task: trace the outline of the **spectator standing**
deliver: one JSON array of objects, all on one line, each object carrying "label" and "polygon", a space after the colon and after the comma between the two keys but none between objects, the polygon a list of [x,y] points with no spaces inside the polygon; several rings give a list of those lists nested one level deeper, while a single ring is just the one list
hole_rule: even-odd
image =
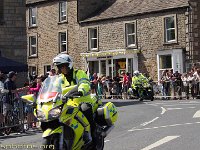
[{"label": "spectator standing", "polygon": [[174,93],[174,99],[176,99],[176,92],[178,95],[180,100],[181,98],[181,93],[182,95],[181,90],[182,82],[181,78],[181,74],[180,73],[179,74],[177,70],[172,76],[173,84],[173,89],[174,87],[173,93],[174,91],[173,95]]},{"label": "spectator standing", "polygon": [[[42,77],[37,77],[36,82],[36,87],[29,87],[29,93],[32,94],[34,94],[37,98],[40,89],[42,85]],[[29,107],[27,107],[27,121],[29,125],[30,127],[31,125],[31,123],[33,120],[32,127],[36,127],[36,119],[33,114],[33,110]]]},{"label": "spectator standing", "polygon": [[194,93],[195,79],[193,75],[193,72],[189,72],[188,78],[189,86],[189,91],[191,91],[191,95],[194,100]]},{"label": "spectator standing", "polygon": [[0,70],[0,93],[4,88],[3,78],[4,80],[3,76],[3,72],[2,74]]},{"label": "spectator standing", "polygon": [[168,70],[164,70],[162,73],[162,76],[160,81],[162,85],[162,91],[164,98],[165,99],[169,99],[168,95],[169,96],[170,81],[170,77],[168,73],[169,71]]},{"label": "spectator standing", "polygon": [[199,87],[198,82],[199,84],[199,75],[197,67],[194,67],[194,71],[193,75],[194,79],[194,96],[196,97],[198,95]]},{"label": "spectator standing", "polygon": [[91,93],[93,94],[97,94],[97,78],[98,78],[96,73],[94,73],[94,74],[90,76],[91,88]]},{"label": "spectator standing", "polygon": [[182,75],[181,78],[183,85],[183,90],[185,93],[186,99],[189,99],[189,86],[188,77],[187,73],[186,73]]},{"label": "spectator standing", "polygon": [[107,84],[108,80],[107,81],[105,76],[103,76],[101,80],[101,81],[103,88],[103,90],[102,88],[104,98],[106,98],[106,92],[108,92],[108,88]]},{"label": "spectator standing", "polygon": [[123,95],[123,99],[127,99],[128,83],[129,81],[128,80],[128,76],[124,73],[126,72],[122,72],[123,79],[122,83]]},{"label": "spectator standing", "polygon": [[48,71],[49,76],[55,76],[56,74],[56,70],[52,68],[49,72]]},{"label": "spectator standing", "polygon": [[103,93],[103,89],[102,78],[100,77],[98,77],[97,82],[97,93],[100,99],[101,97],[102,99]]}]

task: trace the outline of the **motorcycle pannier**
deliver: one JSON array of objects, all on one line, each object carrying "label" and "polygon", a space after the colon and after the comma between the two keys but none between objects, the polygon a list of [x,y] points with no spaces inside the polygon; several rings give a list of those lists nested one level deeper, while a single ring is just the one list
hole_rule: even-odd
[{"label": "motorcycle pannier", "polygon": [[109,102],[107,103],[103,106],[97,109],[97,116],[96,120],[99,125],[106,126],[108,125],[109,126],[113,125],[116,121],[118,117],[118,114],[116,106],[113,103]]}]

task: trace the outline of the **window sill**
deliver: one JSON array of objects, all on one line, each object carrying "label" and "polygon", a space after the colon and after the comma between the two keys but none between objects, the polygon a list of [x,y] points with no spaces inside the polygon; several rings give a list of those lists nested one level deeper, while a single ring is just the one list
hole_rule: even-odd
[{"label": "window sill", "polygon": [[66,20],[64,21],[60,21],[59,20],[58,25],[61,24],[67,24],[69,22]]},{"label": "window sill", "polygon": [[36,55],[30,55],[32,56],[28,56],[28,59],[38,58],[38,56]]},{"label": "window sill", "polygon": [[29,26],[28,29],[38,28],[37,24],[36,26]]},{"label": "window sill", "polygon": [[163,43],[164,47],[166,45],[174,45],[179,43],[176,41],[172,41],[174,42],[167,42]]},{"label": "window sill", "polygon": [[99,52],[99,50],[97,49],[91,49],[87,50],[87,52]]},{"label": "window sill", "polygon": [[137,49],[137,45],[133,45],[135,46],[128,46],[125,48],[129,50],[132,49]]}]

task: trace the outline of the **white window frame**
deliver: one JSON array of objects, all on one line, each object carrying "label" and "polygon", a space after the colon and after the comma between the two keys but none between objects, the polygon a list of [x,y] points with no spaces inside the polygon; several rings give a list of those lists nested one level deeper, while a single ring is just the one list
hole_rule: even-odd
[{"label": "white window frame", "polygon": [[[29,56],[32,57],[36,57],[37,55],[37,36],[36,35],[33,35],[29,36]],[[32,39],[34,36],[36,40],[35,44],[32,44]],[[32,48],[35,48],[36,50],[35,54],[32,54]]]},{"label": "white window frame", "polygon": [[[173,49],[171,50],[167,50],[157,51],[157,65],[158,77],[158,81],[161,77],[161,74],[160,74],[163,69],[160,69],[160,61],[159,57],[165,55],[171,55],[172,64],[172,68],[174,72],[177,71],[180,73],[183,73],[184,71],[183,67],[184,65],[183,54],[183,50],[181,49]],[[170,68],[164,68],[167,69],[172,69]]]},{"label": "white window frame", "polygon": [[[65,1],[61,1],[63,2],[59,2],[59,22],[62,22],[67,21],[67,2]],[[65,19],[62,18],[65,17]],[[65,8],[64,6],[65,3]]]},{"label": "white window frame", "polygon": [[[177,26],[176,15],[171,15],[169,16],[165,16],[164,19],[164,42],[167,43],[172,43],[177,42]],[[167,18],[172,18],[173,16],[174,22],[174,28],[167,28]],[[172,39],[168,39],[167,35],[169,35],[167,33],[171,31],[173,31],[174,29],[174,33],[175,35],[174,36],[175,38],[171,40]]]},{"label": "white window frame", "polygon": [[[29,25],[30,27],[34,27],[37,26],[37,7],[30,7],[29,10]],[[35,9],[35,14],[33,14],[33,9]],[[35,18],[35,23],[33,23],[33,18]]]},{"label": "white window frame", "polygon": [[[88,28],[88,50],[92,51],[97,50],[98,50],[98,27],[94,27],[92,28]],[[92,30],[96,30],[97,34],[96,32],[97,37],[91,37],[91,32]],[[97,47],[96,48],[92,48],[92,40],[96,41],[95,40],[97,41]]]},{"label": "white window frame", "polygon": [[[37,67],[34,65],[30,65],[29,67],[28,65],[29,72],[32,76],[33,74],[33,72],[34,70],[37,75]],[[33,69],[34,68],[36,69]]]},{"label": "white window frame", "polygon": [[[44,66],[44,74],[45,74],[49,71],[51,70],[51,65],[47,64],[45,65]],[[50,69],[47,68],[50,67]]]},{"label": "white window frame", "polygon": [[[68,52],[68,40],[67,35],[68,37],[67,31],[61,31],[58,33],[59,37],[59,51],[62,52]],[[66,38],[65,41],[61,41],[62,37],[61,39],[61,36],[64,32],[66,34]],[[62,51],[62,46],[65,45],[66,47],[66,51]]]},{"label": "white window frame", "polygon": [[[135,47],[136,47],[136,40],[137,36],[136,31],[137,29],[136,25],[136,21],[132,22],[129,22],[125,23],[125,37],[126,47],[130,48]],[[133,33],[128,33],[128,25],[130,25],[130,24],[134,25],[134,31],[136,32]],[[129,42],[129,36],[135,36],[135,40],[133,44],[128,44]]]}]

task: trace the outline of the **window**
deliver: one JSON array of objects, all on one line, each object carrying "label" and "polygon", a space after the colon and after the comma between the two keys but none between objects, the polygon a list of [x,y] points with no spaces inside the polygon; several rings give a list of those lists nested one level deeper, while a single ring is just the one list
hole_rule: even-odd
[{"label": "window", "polygon": [[67,51],[67,36],[66,32],[60,32],[59,35],[59,40],[60,52],[64,52]]},{"label": "window", "polygon": [[136,25],[134,21],[133,23],[129,23],[125,24],[125,28],[127,29],[125,29],[126,33],[126,47],[132,47],[136,46]]},{"label": "window", "polygon": [[0,24],[4,23],[3,22],[4,16],[4,0],[1,0],[0,3]]},{"label": "window", "polygon": [[29,71],[30,75],[36,74],[34,75],[38,74],[37,73],[36,69],[37,70],[36,66],[29,66]]},{"label": "window", "polygon": [[67,2],[60,2],[59,5],[59,20],[60,22],[68,20],[67,19],[67,9],[66,11],[67,7],[66,9]]},{"label": "window", "polygon": [[172,55],[160,55],[159,58],[159,73],[160,75],[158,76],[162,77],[162,72],[167,69],[170,70],[172,69]]},{"label": "window", "polygon": [[51,70],[51,65],[45,65],[44,68],[44,74],[45,74],[49,71]]},{"label": "window", "polygon": [[165,37],[163,38],[165,38],[165,42],[175,42],[176,40],[176,18],[175,16],[171,16],[169,17],[165,17],[164,20],[165,33]]},{"label": "window", "polygon": [[90,41],[88,41],[89,45],[89,50],[97,50],[98,48],[98,37],[97,28],[91,28],[88,30],[89,34],[88,40]]},{"label": "window", "polygon": [[36,19],[37,15],[37,8],[35,7],[33,8],[29,8],[29,26],[36,26],[37,24],[37,17]]},{"label": "window", "polygon": [[36,36],[30,36],[29,39],[29,56],[37,56],[37,40]]}]

